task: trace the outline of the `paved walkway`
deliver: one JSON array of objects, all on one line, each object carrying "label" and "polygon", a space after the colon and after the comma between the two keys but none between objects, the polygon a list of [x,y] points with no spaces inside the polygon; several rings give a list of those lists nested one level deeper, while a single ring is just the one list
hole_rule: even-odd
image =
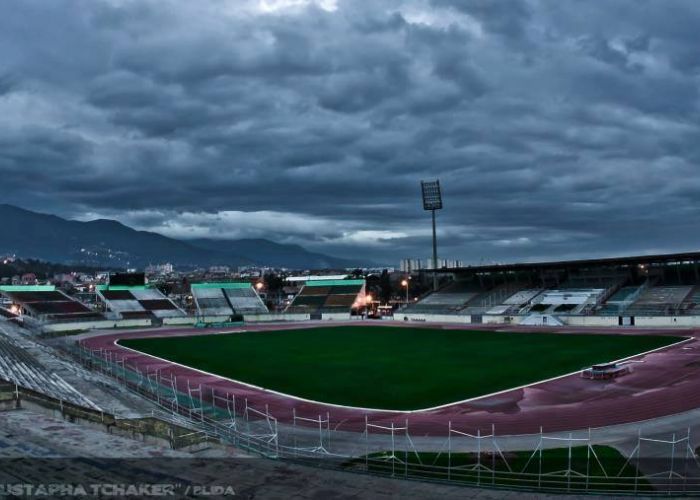
[{"label": "paved walkway", "polygon": [[[130,485],[139,483],[171,486],[181,495],[189,485],[206,487],[202,495],[193,494],[194,498],[211,498],[215,486],[220,487],[218,499],[226,497],[248,499],[307,499],[311,500],[352,499],[394,500],[399,499],[545,499],[557,496],[451,486],[370,476],[308,467],[259,458],[227,458],[225,452],[216,457],[204,458],[187,453],[147,445],[127,438],[109,435],[97,430],[77,425],[26,410],[13,410],[0,413],[0,484],[78,484],[88,486]],[[19,457],[29,459],[20,464],[7,464],[3,459]]]}]

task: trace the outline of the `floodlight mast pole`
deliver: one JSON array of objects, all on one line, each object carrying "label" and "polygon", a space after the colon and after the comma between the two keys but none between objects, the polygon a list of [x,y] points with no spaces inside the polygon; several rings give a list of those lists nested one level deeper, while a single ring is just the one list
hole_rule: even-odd
[{"label": "floodlight mast pole", "polygon": [[433,257],[433,291],[436,291],[438,287],[438,282],[437,271],[438,267],[437,252],[436,226],[436,210],[432,209],[432,235]]},{"label": "floodlight mast pole", "polygon": [[438,267],[437,256],[436,220],[436,211],[443,208],[440,186],[439,180],[433,181],[421,181],[421,186],[423,202],[423,207],[426,211],[430,210],[432,214],[433,257],[433,290],[437,290],[438,281],[437,272]]}]

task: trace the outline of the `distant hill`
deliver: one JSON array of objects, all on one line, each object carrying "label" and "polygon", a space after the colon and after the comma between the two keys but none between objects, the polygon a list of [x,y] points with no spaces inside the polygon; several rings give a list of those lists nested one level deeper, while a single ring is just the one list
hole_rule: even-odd
[{"label": "distant hill", "polygon": [[310,252],[301,246],[290,244],[282,244],[263,239],[216,240],[211,239],[193,239],[186,242],[199,248],[210,250],[229,249],[239,254],[248,256],[257,263],[277,267],[313,269],[336,268],[346,268],[360,265],[355,261],[332,257],[319,253]]},{"label": "distant hill", "polygon": [[64,219],[54,215],[37,213],[9,205],[0,204],[0,254],[14,254],[27,258],[35,258],[58,263],[72,263],[84,265],[118,267],[143,267],[149,264],[169,262],[177,266],[190,267],[217,265],[239,266],[244,265],[267,265],[279,267],[312,269],[317,268],[351,267],[353,262],[307,251],[301,246],[279,244],[265,239],[221,240],[204,239],[183,241],[147,231],[137,231],[116,221],[103,219],[84,222]]}]

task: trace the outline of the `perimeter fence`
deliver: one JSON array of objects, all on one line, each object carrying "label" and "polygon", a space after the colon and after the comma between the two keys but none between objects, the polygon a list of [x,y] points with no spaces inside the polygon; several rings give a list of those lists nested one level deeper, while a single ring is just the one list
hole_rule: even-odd
[{"label": "perimeter fence", "polygon": [[73,346],[75,355],[85,367],[111,377],[124,387],[149,399],[176,418],[185,418],[194,428],[212,438],[259,456],[328,468],[400,478],[514,490],[550,492],[700,496],[700,458],[693,444],[690,426],[680,433],[665,435],[643,433],[641,423],[637,435],[624,439],[617,437],[615,447],[603,444],[610,439],[605,428],[554,434],[543,431],[525,436],[498,435],[494,426],[486,434],[480,430],[471,432],[450,421],[445,421],[443,431],[432,434],[413,428],[408,420],[373,420],[373,414],[364,415],[364,420],[350,423],[327,412],[323,414],[310,414],[301,406],[273,412],[268,405],[251,402],[245,395],[223,390],[215,384],[194,384],[166,369],[161,362],[151,367],[135,366],[115,352],[107,350],[91,350],[80,344]]}]

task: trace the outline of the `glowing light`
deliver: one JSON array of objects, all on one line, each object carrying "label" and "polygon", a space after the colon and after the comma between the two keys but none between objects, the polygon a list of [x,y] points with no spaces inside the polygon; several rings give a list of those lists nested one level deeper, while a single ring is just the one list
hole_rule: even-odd
[{"label": "glowing light", "polygon": [[259,292],[263,287],[264,286],[262,282],[257,282],[259,283],[256,283],[255,287]]},{"label": "glowing light", "polygon": [[408,280],[405,279],[401,281],[401,286],[403,287],[407,287],[408,285]]}]

